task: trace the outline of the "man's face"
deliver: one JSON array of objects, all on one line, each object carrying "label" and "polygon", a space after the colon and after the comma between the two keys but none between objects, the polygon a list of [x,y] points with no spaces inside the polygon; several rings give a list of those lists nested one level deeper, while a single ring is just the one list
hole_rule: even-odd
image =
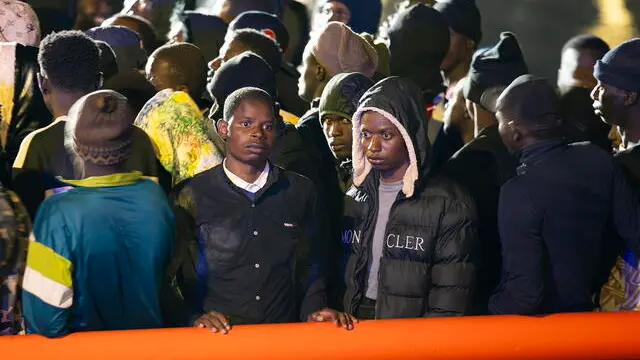
[{"label": "man's face", "polygon": [[601,118],[605,122],[612,125],[621,125],[625,120],[627,116],[627,107],[625,104],[626,92],[611,86],[598,82],[591,93],[591,97],[594,101],[593,106],[595,114]]},{"label": "man's face", "polygon": [[457,66],[464,61],[468,61],[470,57],[469,52],[473,50],[467,38],[450,29],[450,47],[448,52],[446,56],[441,65],[441,69],[446,72],[450,72]]},{"label": "man's face", "polygon": [[94,26],[100,26],[100,24],[115,12],[108,0],[81,0],[78,4],[78,8],[80,13],[84,14],[87,18],[91,20]]},{"label": "man's face", "polygon": [[247,99],[242,101],[234,113],[228,124],[224,121],[218,121],[218,130],[222,137],[226,139],[227,155],[243,163],[259,167],[263,166],[269,157],[277,136],[276,131],[276,122],[272,106],[263,101]]},{"label": "man's face", "polygon": [[336,115],[328,115],[323,117],[323,130],[331,151],[336,159],[340,161],[343,161],[351,157],[352,145],[352,125],[351,121]]},{"label": "man's face", "polygon": [[598,59],[593,56],[587,51],[581,51],[574,49],[567,49],[562,53],[560,69],[558,71],[558,86],[563,94],[573,87],[579,87],[592,89],[596,85],[597,81],[593,76],[594,67]]},{"label": "man's face", "polygon": [[361,121],[361,136],[360,140],[364,154],[368,161],[374,169],[385,172],[391,172],[399,169],[409,163],[408,149],[400,132],[393,124],[393,123],[377,112],[370,111],[363,114]]},{"label": "man's face", "polygon": [[305,49],[303,61],[300,71],[301,76],[299,77],[298,84],[298,93],[301,98],[307,101],[313,101],[321,84],[319,72],[323,70],[309,49]]},{"label": "man's face", "polygon": [[321,8],[320,6],[319,12],[314,19],[314,28],[317,29],[323,26],[332,21],[336,21],[341,22],[348,25],[351,19],[351,13],[348,7],[339,1],[333,1],[325,3]]}]

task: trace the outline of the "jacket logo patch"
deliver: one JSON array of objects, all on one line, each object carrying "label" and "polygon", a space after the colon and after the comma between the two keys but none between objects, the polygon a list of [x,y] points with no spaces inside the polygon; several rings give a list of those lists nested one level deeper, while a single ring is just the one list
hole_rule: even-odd
[{"label": "jacket logo patch", "polygon": [[386,239],[386,247],[391,248],[403,249],[426,252],[423,247],[424,239],[417,236],[402,236],[394,234],[389,234]]},{"label": "jacket logo patch", "polygon": [[296,226],[296,224],[292,223],[285,222],[284,224],[283,222],[284,227],[289,228],[295,228]]},{"label": "jacket logo patch", "polygon": [[361,231],[348,230],[344,230],[342,234],[342,241],[345,245],[346,244],[360,243],[361,235]]}]

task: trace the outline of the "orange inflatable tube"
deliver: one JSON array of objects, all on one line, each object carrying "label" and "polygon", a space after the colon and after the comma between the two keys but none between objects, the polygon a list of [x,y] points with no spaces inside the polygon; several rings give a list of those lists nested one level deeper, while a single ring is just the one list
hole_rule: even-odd
[{"label": "orange inflatable tube", "polygon": [[105,359],[493,359],[640,359],[640,339],[638,335],[640,313],[620,313],[605,313],[562,314],[540,317],[501,316],[367,321],[359,323],[353,331],[339,329],[329,323],[315,324],[309,323],[237,326],[228,335],[214,334],[205,329],[159,329],[135,331],[112,331],[79,333],[58,339],[48,339],[38,336],[11,336],[0,339],[0,351],[3,359],[62,359],[66,360]]}]

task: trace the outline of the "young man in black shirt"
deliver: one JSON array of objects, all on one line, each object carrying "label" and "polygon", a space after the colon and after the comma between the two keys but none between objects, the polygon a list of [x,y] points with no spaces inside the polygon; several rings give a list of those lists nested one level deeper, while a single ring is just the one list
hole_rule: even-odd
[{"label": "young man in black shirt", "polygon": [[326,297],[320,264],[315,260],[324,254],[315,241],[315,190],[310,180],[272,165],[267,159],[278,135],[273,98],[262,90],[254,88],[242,88],[231,94],[225,102],[224,119],[217,122],[218,132],[226,141],[226,157],[224,163],[189,180],[178,194],[178,202],[190,221],[184,232],[194,231],[196,244],[191,252],[195,268],[191,271],[195,276],[182,286],[184,298],[190,307],[193,325],[227,333],[233,324],[248,324],[290,322],[302,319],[313,321],[331,321],[347,329],[351,329],[355,318],[326,308]]}]

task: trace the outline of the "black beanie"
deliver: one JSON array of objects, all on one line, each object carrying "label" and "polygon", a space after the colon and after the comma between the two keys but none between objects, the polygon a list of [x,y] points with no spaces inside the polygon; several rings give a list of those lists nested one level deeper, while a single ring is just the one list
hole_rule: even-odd
[{"label": "black beanie", "polygon": [[448,22],[451,29],[460,34],[472,40],[477,44],[479,44],[482,38],[481,14],[474,0],[440,0],[434,5],[434,9],[438,10],[445,18]]},{"label": "black beanie", "polygon": [[520,76],[528,73],[528,68],[517,40],[514,34],[509,32],[503,32],[500,36],[500,40],[497,45],[491,48],[479,51],[474,55],[463,91],[465,98],[484,107],[489,110],[493,110],[499,92],[491,96],[489,100],[483,100],[483,95],[489,90],[493,90],[497,88],[501,90],[506,87],[514,80]]},{"label": "black beanie", "polygon": [[277,94],[275,76],[273,71],[266,61],[259,56],[251,52],[246,52],[231,59],[223,64],[216,72],[210,83],[208,84],[207,89],[214,100],[214,104],[210,111],[209,118],[217,120],[222,118],[223,107],[227,97],[236,90],[246,87],[254,87],[266,91],[273,99],[277,99]]},{"label": "black beanie", "polygon": [[600,60],[596,64],[594,72],[594,77],[604,84],[610,85],[619,89],[632,92],[640,92],[640,69],[637,64],[640,59],[640,38],[634,38],[623,43],[612,49]]},{"label": "black beanie", "polygon": [[259,11],[247,11],[235,18],[229,25],[228,30],[230,31],[234,31],[246,29],[253,29],[261,32],[278,42],[283,52],[286,51],[289,45],[290,36],[285,26],[275,15]]},{"label": "black beanie", "polygon": [[442,78],[440,72],[440,66],[449,50],[450,40],[449,26],[443,16],[436,10],[424,4],[416,4],[405,10],[399,12],[390,25],[388,31],[391,75],[410,78],[423,90],[433,90],[442,86]]}]

